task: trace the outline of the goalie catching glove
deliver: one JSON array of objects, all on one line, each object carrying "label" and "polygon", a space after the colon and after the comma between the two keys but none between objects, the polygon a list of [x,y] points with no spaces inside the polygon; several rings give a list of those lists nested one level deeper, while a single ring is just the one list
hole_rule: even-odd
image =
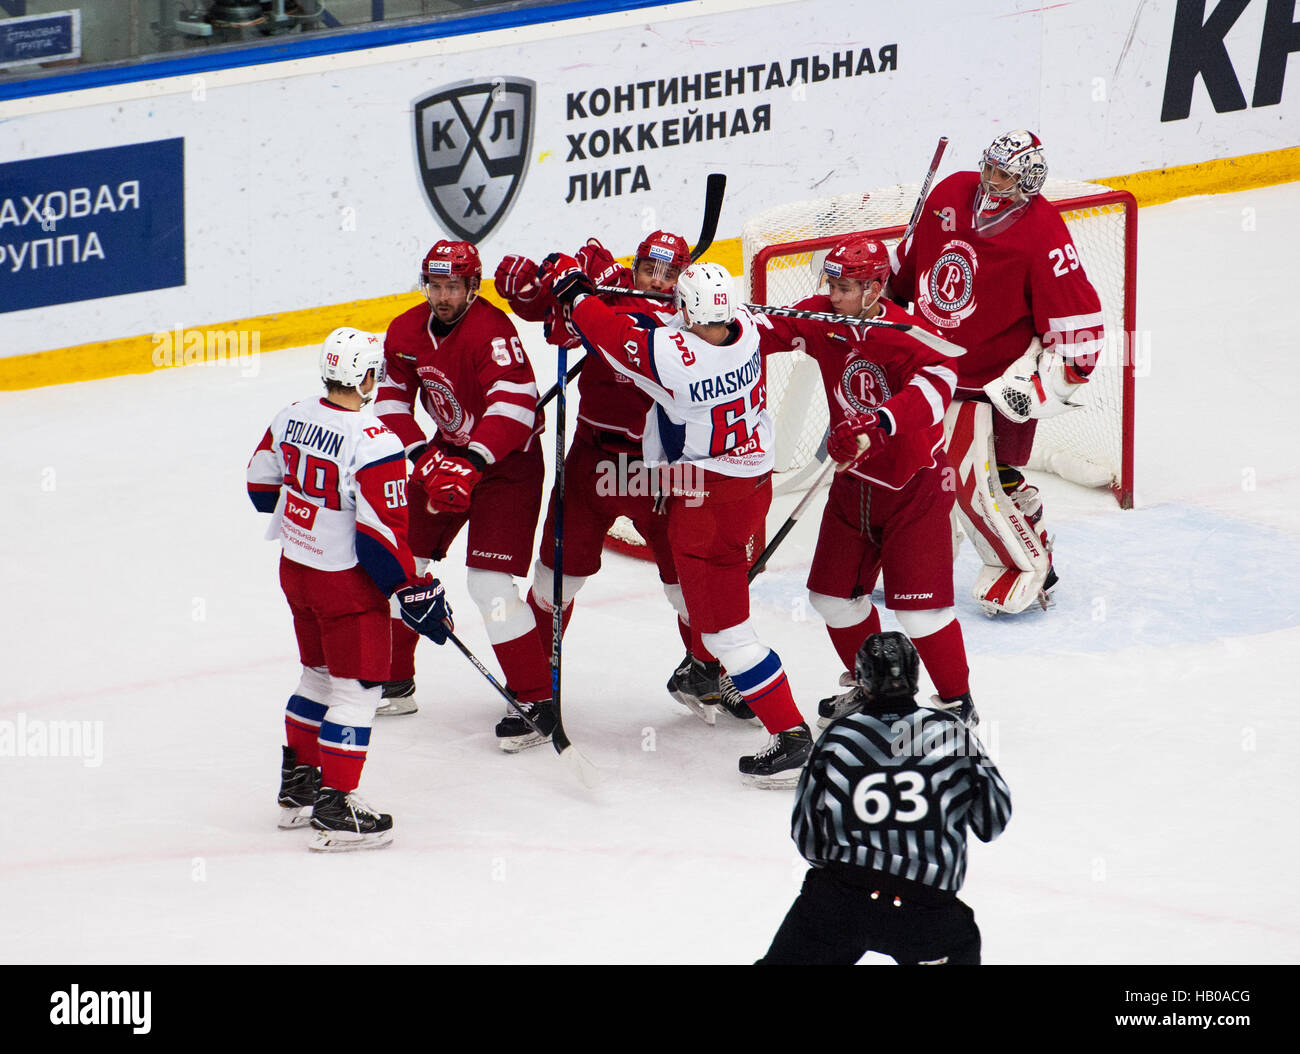
[{"label": "goalie catching glove", "polygon": [[399,587],[394,594],[403,621],[413,630],[440,645],[447,641],[449,633],[455,630],[451,610],[445,599],[443,586],[439,580],[429,577],[423,580],[409,582]]},{"label": "goalie catching glove", "polygon": [[471,450],[463,456],[450,454],[431,446],[415,463],[412,474],[425,490],[428,510],[432,513],[463,513],[469,510],[471,492],[480,479],[486,463],[480,454]]},{"label": "goalie catching glove", "polygon": [[1070,401],[1070,396],[1087,380],[1054,348],[1045,349],[1036,337],[1022,356],[1013,362],[1000,377],[982,387],[994,406],[1010,420],[1020,423],[1033,419],[1044,419],[1054,417],[1073,409],[1081,408],[1083,404]]},{"label": "goalie catching glove", "polygon": [[590,295],[595,293],[595,287],[590,278],[584,273],[580,264],[574,258],[561,253],[553,253],[546,257],[539,271],[538,280],[544,287],[549,289],[556,301],[570,308],[581,295]]},{"label": "goalie catching glove", "polygon": [[[836,463],[849,464],[868,459],[881,450],[884,438],[888,433],[882,425],[882,420],[874,411],[861,414],[850,414],[831,429],[827,438],[827,453]],[[867,440],[865,446],[860,442],[860,438]]]}]

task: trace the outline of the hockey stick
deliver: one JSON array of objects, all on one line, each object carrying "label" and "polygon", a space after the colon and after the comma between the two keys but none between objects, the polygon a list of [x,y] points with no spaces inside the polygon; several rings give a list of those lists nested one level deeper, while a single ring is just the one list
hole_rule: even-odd
[{"label": "hockey stick", "polygon": [[[518,703],[513,694],[495,678],[485,666],[454,633],[448,632],[448,638],[484,677],[503,697],[507,703],[532,730],[542,736],[546,736],[533,719]],[[584,785],[590,787],[595,786],[599,779],[596,768],[584,756],[565,739],[565,747],[561,748],[556,737],[563,734],[557,722],[556,732],[552,736],[552,741],[569,768]]]},{"label": "hockey stick", "polygon": [[[726,186],[726,175],[722,173],[712,173],[707,177],[705,202],[700,232],[697,241],[690,254],[692,264],[711,247],[715,237]],[[597,286],[597,293],[640,295],[635,291],[609,286]],[[559,389],[559,380],[540,400],[537,409],[542,409],[555,397]],[[570,383],[582,369],[585,357],[565,373],[564,384]],[[658,294],[659,299],[672,300],[672,295]]]},{"label": "hockey stick", "polygon": [[780,529],[757,559],[748,572],[747,579],[752,583],[757,576],[764,571],[769,560],[775,551],[792,529],[809,504],[816,493],[823,485],[830,474],[837,467],[837,463],[828,459],[812,484]]},{"label": "hockey stick", "polygon": [[936,174],[942,156],[949,142],[948,137],[942,136],[939,140],[926,176],[921,186],[913,212],[908,224],[898,244],[904,246],[913,233],[921,215],[932,182]]}]

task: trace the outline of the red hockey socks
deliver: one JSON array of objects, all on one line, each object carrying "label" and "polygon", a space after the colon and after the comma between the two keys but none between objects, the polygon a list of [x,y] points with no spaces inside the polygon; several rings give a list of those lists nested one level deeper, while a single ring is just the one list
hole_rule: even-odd
[{"label": "red hockey socks", "polygon": [[871,614],[866,620],[848,627],[837,628],[827,625],[827,632],[835,649],[846,669],[851,673],[855,672],[857,652],[868,636],[882,632],[879,611],[873,605]]},{"label": "red hockey socks", "polygon": [[[504,674],[508,686],[519,702],[536,702],[552,698],[550,665],[547,656],[548,649],[543,647],[541,639],[535,630],[508,641],[492,644],[493,650]],[[550,640],[548,623],[547,642]]]},{"label": "red hockey socks", "polygon": [[955,618],[943,628],[926,636],[911,639],[941,698],[954,700],[969,691],[969,670],[960,623]]}]

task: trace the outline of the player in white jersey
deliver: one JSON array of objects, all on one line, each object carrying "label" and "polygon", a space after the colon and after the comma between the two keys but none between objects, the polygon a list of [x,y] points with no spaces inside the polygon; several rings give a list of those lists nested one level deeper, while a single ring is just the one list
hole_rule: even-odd
[{"label": "player in white jersey", "polygon": [[744,781],[759,786],[792,786],[811,748],[811,734],[796,705],[778,654],[760,642],[750,621],[747,572],[754,555],[749,550],[770,505],[774,431],[765,400],[762,342],[766,330],[734,302],[732,277],[717,264],[694,264],[679,276],[675,293],[682,325],[659,326],[613,311],[593,295],[595,288],[574,259],[557,253],[546,259],[539,277],[568,311],[585,344],[654,399],[642,438],[645,464],[660,471],[669,536],[693,635],[722,662],[743,698],[772,735],[766,749],[741,758],[738,765]]},{"label": "player in white jersey", "polygon": [[281,541],[280,581],[293,615],[302,666],[300,681],[287,705],[279,803],[283,830],[312,824],[314,834],[310,849],[331,850],[384,847],[392,840],[392,817],[368,807],[355,793],[367,753],[370,730],[390,661],[389,596],[395,596],[404,620],[439,644],[445,642],[451,619],[438,581],[417,577],[406,537],[406,462],[401,442],[366,407],[382,375],[383,343],[374,335],[344,327],[331,333],[322,346],[320,364],[327,395],[294,403],[278,413],[249,461],[246,484],[255,508],[273,514],[267,537]]}]

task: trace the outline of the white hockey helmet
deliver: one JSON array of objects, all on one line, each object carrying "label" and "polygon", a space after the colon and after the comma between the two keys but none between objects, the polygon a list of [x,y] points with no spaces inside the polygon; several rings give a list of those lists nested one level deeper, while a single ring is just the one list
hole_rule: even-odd
[{"label": "white hockey helmet", "polygon": [[340,327],[329,334],[322,343],[320,355],[320,369],[322,380],[326,382],[334,382],[348,388],[358,388],[371,370],[375,371],[377,382],[383,380],[384,344],[380,336],[348,327]]},{"label": "white hockey helmet", "polygon": [[[1021,129],[1002,135],[995,139],[983,153],[981,159],[981,195],[978,212],[994,212],[1017,192],[1026,200],[1042,191],[1047,175],[1047,165],[1042,143],[1034,133]],[[991,169],[1001,170],[1014,178],[1014,184],[1009,187],[995,188],[990,181]]]},{"label": "white hockey helmet", "polygon": [[734,280],[728,271],[718,263],[694,263],[678,276],[675,293],[675,301],[677,309],[684,312],[688,324],[727,324],[735,317],[734,290]]}]

